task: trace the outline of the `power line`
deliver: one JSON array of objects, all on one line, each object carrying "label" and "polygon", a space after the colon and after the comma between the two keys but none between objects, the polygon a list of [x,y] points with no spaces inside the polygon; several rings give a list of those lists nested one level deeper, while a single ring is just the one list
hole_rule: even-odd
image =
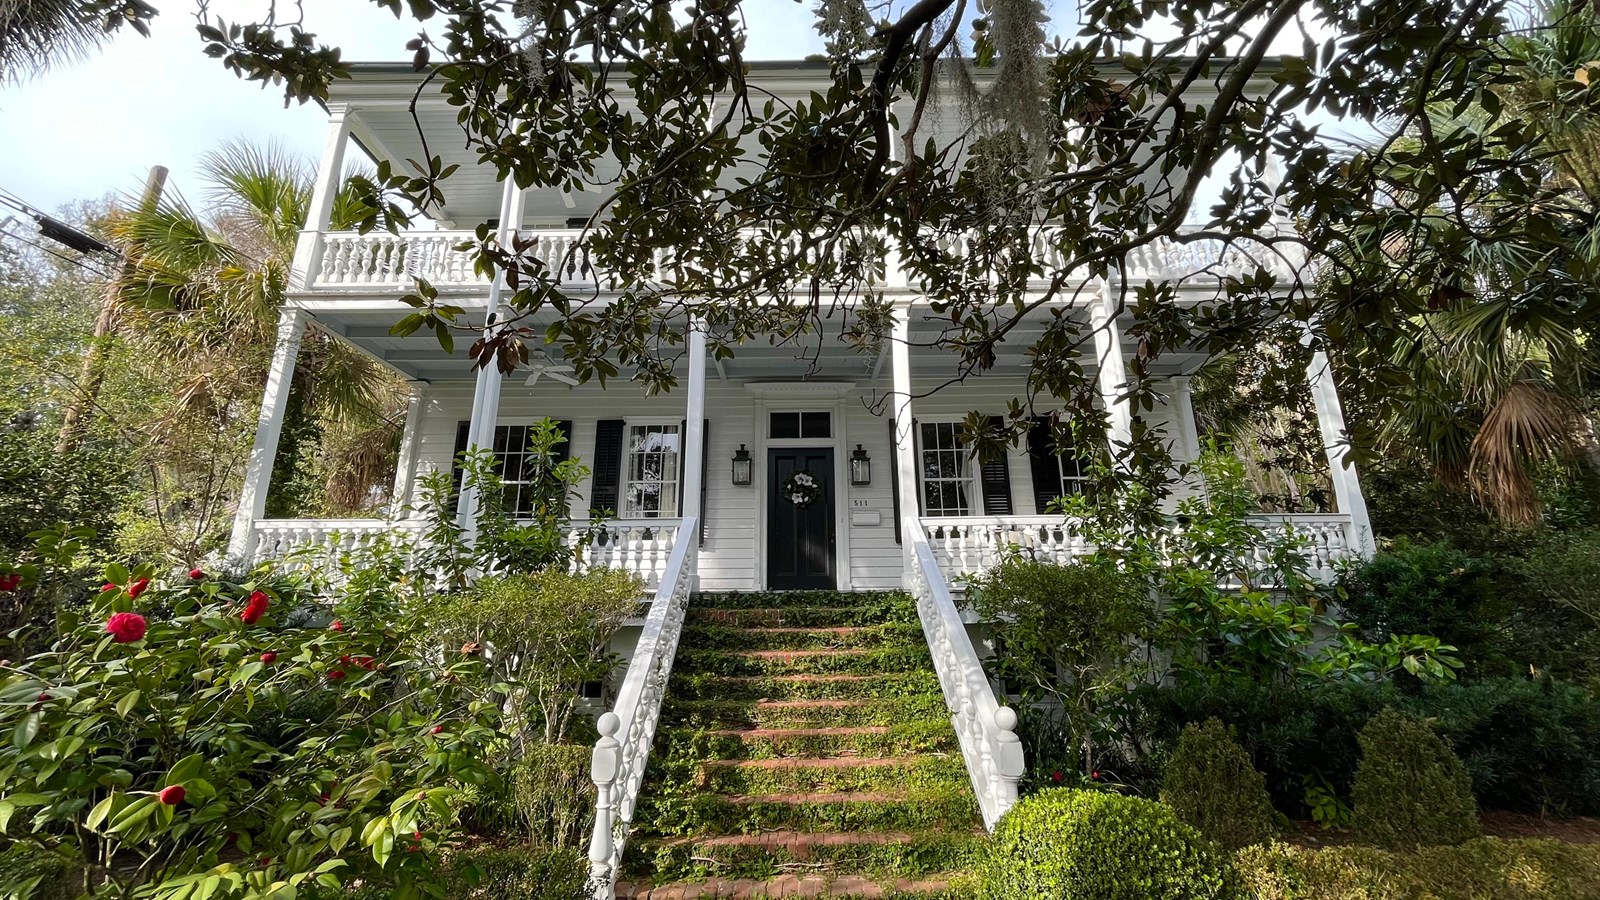
[{"label": "power line", "polygon": [[39,233],[47,239],[81,253],[101,253],[121,257],[120,253],[113,247],[23,201],[18,195],[0,186],[0,202],[33,219],[39,229]]},{"label": "power line", "polygon": [[[80,269],[103,279],[107,279],[111,277],[109,273],[95,267],[82,257],[73,257],[62,253],[42,243],[32,240],[28,237],[0,229],[0,235],[29,245]],[[15,221],[8,218],[6,222]]]}]

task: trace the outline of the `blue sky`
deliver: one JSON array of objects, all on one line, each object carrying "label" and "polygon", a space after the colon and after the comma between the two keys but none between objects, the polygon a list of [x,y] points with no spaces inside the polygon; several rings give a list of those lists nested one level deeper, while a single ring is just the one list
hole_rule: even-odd
[{"label": "blue sky", "polygon": [[[278,90],[240,81],[202,53],[194,28],[192,0],[166,0],[147,40],[128,32],[86,59],[60,65],[23,84],[0,86],[0,186],[39,208],[51,211],[70,201],[113,194],[137,194],[151,165],[164,164],[173,172],[169,184],[194,201],[202,197],[194,168],[204,154],[230,139],[276,143],[314,160],[323,143],[325,115],[315,104],[285,109]],[[416,22],[398,21],[368,0],[304,0],[306,26],[353,61],[409,59],[403,45],[415,35]],[[748,54],[752,59],[795,59],[820,50],[809,2],[789,0],[745,0],[751,30]],[[248,21],[266,7],[262,1],[216,0],[211,6],[224,18]]]}]

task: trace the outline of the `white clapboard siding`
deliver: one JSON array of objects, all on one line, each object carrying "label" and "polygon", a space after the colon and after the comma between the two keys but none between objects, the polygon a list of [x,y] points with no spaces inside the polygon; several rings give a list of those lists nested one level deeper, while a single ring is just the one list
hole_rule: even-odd
[{"label": "white clapboard siding", "polygon": [[[736,488],[730,481],[730,461],[741,442],[759,456],[764,423],[756,421],[757,402],[741,380],[724,381],[712,375],[706,384],[706,409],[710,424],[706,473],[705,542],[699,561],[700,586],[707,590],[748,589],[757,586],[758,534],[755,521],[762,484]],[[892,461],[887,405],[878,410],[872,402],[889,389],[886,375],[878,384],[863,376],[847,401],[836,479],[837,499],[850,512],[877,512],[878,524],[851,524],[847,542],[850,558],[839,566],[841,589],[897,589],[902,583],[902,546],[895,540]],[[585,463],[592,463],[598,419],[679,421],[685,413],[682,392],[649,397],[635,384],[615,380],[605,390],[594,384],[571,388],[545,380],[530,388],[514,375],[505,380],[499,413],[499,424],[522,424],[544,416],[573,422],[572,453]],[[470,416],[473,381],[436,382],[428,393],[415,461],[419,471],[448,466],[455,444],[458,422]],[[1022,376],[989,375],[952,386],[916,402],[918,421],[960,420],[970,410],[1002,415],[1012,398],[1023,398],[1026,386]],[[1018,515],[1036,514],[1026,447],[1014,447],[1007,456],[1014,511]],[[872,458],[872,484],[858,487],[849,485],[847,459],[858,442]],[[1145,418],[1165,429],[1181,458],[1171,408],[1159,407]],[[574,506],[575,517],[587,514],[590,487],[586,481]],[[919,392],[936,386],[930,378],[914,385]],[[832,400],[822,400],[816,409],[832,409]]]}]

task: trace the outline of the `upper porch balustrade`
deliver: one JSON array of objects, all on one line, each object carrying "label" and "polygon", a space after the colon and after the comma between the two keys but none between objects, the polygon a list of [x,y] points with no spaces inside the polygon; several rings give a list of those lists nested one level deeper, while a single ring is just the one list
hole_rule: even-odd
[{"label": "upper porch balustrade", "polygon": [[[488,290],[489,280],[474,270],[474,251],[457,249],[477,239],[472,231],[390,233],[327,232],[319,235],[304,290],[331,293],[390,292],[410,288],[419,277],[444,290]],[[1136,282],[1247,275],[1263,265],[1282,281],[1294,277],[1293,265],[1266,248],[1235,245],[1209,238],[1190,241],[1159,240],[1138,248],[1129,255],[1126,279]],[[594,268],[579,229],[522,231],[521,235],[537,239],[530,253],[558,274],[562,283],[606,290],[616,287]],[[1034,235],[1034,251],[1044,271],[1058,270],[1067,263],[1044,230]],[[890,258],[877,285],[884,289],[914,290],[919,286]],[[655,264],[657,283],[671,283],[671,251],[657,250]],[[941,241],[945,252],[959,252],[960,236],[948,236]]]}]

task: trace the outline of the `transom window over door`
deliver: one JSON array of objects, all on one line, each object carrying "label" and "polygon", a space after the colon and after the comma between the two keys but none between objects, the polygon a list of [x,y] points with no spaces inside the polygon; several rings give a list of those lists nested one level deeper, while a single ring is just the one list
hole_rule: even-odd
[{"label": "transom window over door", "polygon": [[774,412],[769,414],[769,437],[773,439],[831,439],[831,414],[825,411],[818,412]]},{"label": "transom window over door", "polygon": [[680,426],[675,424],[637,424],[628,426],[626,445],[624,499],[621,515],[625,518],[644,518],[673,517],[677,516],[681,466]]},{"label": "transom window over door", "polygon": [[968,473],[968,461],[967,452],[959,436],[959,423],[919,423],[920,456],[923,497],[923,515],[932,517],[969,515],[972,509],[970,501],[971,479]]}]

